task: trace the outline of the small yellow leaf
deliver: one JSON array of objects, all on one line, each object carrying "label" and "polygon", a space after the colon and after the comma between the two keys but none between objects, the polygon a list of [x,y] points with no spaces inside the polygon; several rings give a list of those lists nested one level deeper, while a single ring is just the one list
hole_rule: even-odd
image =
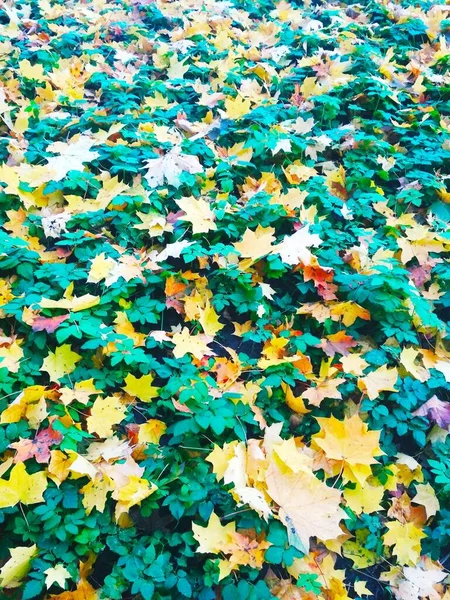
[{"label": "small yellow leaf", "polygon": [[419,485],[416,485],[416,490],[417,494],[412,500],[414,503],[419,504],[425,507],[426,513],[428,518],[435,515],[440,508],[440,505],[435,492],[433,488],[430,484],[423,484]]},{"label": "small yellow leaf", "polygon": [[205,307],[200,309],[200,313],[199,320],[205,334],[209,336],[214,337],[218,331],[220,331],[224,326],[219,320],[219,318],[213,306],[211,306],[210,302],[206,301]]},{"label": "small yellow leaf", "polygon": [[215,218],[215,214],[212,210],[209,202],[202,198],[197,199],[192,196],[182,198],[176,201],[181,210],[185,212],[185,216],[181,216],[180,220],[191,222],[193,234],[205,233],[211,230],[216,230],[216,226],[214,222]]},{"label": "small yellow leaf", "polygon": [[331,314],[335,316],[341,317],[343,322],[345,326],[349,327],[355,322],[358,317],[364,320],[370,320],[370,313],[365,309],[356,303],[350,301],[336,304],[331,307]]},{"label": "small yellow leaf", "polygon": [[56,348],[54,353],[50,352],[48,356],[44,359],[43,364],[40,370],[48,373],[51,381],[56,382],[64,376],[71,373],[75,368],[76,364],[83,358],[78,354],[72,351],[70,345],[66,344]]},{"label": "small yellow leaf", "polygon": [[144,423],[139,426],[138,439],[139,443],[159,444],[160,439],[165,432],[167,428],[166,424],[162,421],[157,419],[151,419],[145,423]]},{"label": "small yellow leaf", "polygon": [[213,512],[211,515],[207,526],[203,527],[193,523],[192,527],[194,539],[200,544],[196,551],[202,553],[210,553],[217,554],[225,549],[232,541],[232,537],[235,532],[235,523],[231,522],[224,526],[223,527],[218,516]]},{"label": "small yellow leaf", "polygon": [[133,475],[130,476],[127,484],[114,491],[113,496],[117,501],[115,516],[117,521],[122,514],[129,512],[130,508],[140,503],[158,489],[156,485],[145,479]]},{"label": "small yellow leaf", "polygon": [[82,503],[86,511],[88,516],[95,507],[99,512],[103,512],[105,507],[108,492],[112,491],[114,487],[110,478],[105,473],[101,479],[93,479],[80,489],[80,491],[83,495]]},{"label": "small yellow leaf", "polygon": [[242,257],[251,258],[252,260],[256,260],[270,253],[273,249],[272,243],[275,239],[274,235],[275,229],[271,227],[264,228],[258,225],[255,231],[248,229],[245,232],[240,242],[234,243],[234,246],[238,251]]},{"label": "small yellow leaf", "polygon": [[96,257],[92,260],[87,282],[92,283],[97,283],[107,278],[110,274],[116,263],[112,258],[106,256],[104,252],[94,256]]},{"label": "small yellow leaf", "polygon": [[45,75],[44,70],[42,65],[40,64],[31,65],[30,61],[26,60],[22,60],[19,64],[19,72],[22,77],[32,80],[36,80],[41,81],[45,80]]},{"label": "small yellow leaf", "polygon": [[366,481],[362,487],[359,483],[356,485],[355,489],[346,488],[343,494],[348,506],[358,515],[364,512],[365,513],[370,514],[382,509],[380,503],[384,494],[384,487],[380,486],[371,486]]},{"label": "small yellow leaf", "polygon": [[181,332],[175,333],[172,338],[172,341],[175,345],[173,352],[174,358],[179,358],[189,353],[199,360],[201,360],[205,354],[210,356],[211,352],[205,340],[206,336],[202,335],[190,335],[188,328],[184,327]]},{"label": "small yellow leaf", "polygon": [[150,374],[144,375],[139,378],[129,373],[125,379],[126,386],[121,388],[127,393],[132,396],[139,398],[142,402],[149,402],[158,395],[159,388],[153,387],[152,384],[154,377]]},{"label": "small yellow leaf", "polygon": [[419,561],[421,553],[421,547],[420,540],[426,537],[425,533],[413,523],[401,523],[399,520],[386,523],[388,531],[383,537],[385,546],[393,546],[392,552],[396,555],[399,564],[404,565],[415,566]]},{"label": "small yellow leaf", "polygon": [[344,480],[363,483],[371,473],[370,465],[379,463],[374,457],[383,455],[385,453],[379,448],[380,431],[369,431],[367,424],[362,421],[357,413],[351,417],[340,420],[332,416],[328,418],[318,416],[317,420],[321,428],[320,432],[312,436],[312,447],[319,448],[323,450],[333,469],[333,474],[337,475],[342,472]]},{"label": "small yellow leaf", "polygon": [[53,567],[48,568],[44,572],[46,575],[45,582],[47,590],[48,589],[55,584],[64,589],[66,579],[70,578],[71,576],[68,570],[64,566],[63,564],[58,564]]},{"label": "small yellow leaf", "polygon": [[361,581],[356,581],[354,584],[354,588],[356,593],[360,596],[369,595],[373,595],[371,591],[367,588],[366,583],[367,582]]},{"label": "small yellow leaf", "polygon": [[8,346],[0,347],[0,369],[5,368],[10,372],[15,373],[19,371],[20,366],[20,362],[23,357],[23,351],[18,342],[14,341],[13,343]]},{"label": "small yellow leaf", "polygon": [[370,400],[376,399],[379,395],[381,391],[391,391],[395,392],[399,390],[395,387],[398,377],[398,372],[396,368],[388,369],[386,365],[384,365],[373,371],[358,380],[358,386],[360,390],[366,393]]}]

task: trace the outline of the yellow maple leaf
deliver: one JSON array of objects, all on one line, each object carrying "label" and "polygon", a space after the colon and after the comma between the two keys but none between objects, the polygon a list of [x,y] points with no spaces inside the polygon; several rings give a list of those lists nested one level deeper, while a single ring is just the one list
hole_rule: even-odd
[{"label": "yellow maple leaf", "polygon": [[237,440],[229,443],[225,443],[223,447],[214,444],[213,451],[209,453],[205,460],[209,462],[213,465],[213,471],[216,475],[218,481],[220,481],[224,476],[229,466],[230,461],[235,455],[235,449],[238,444]]},{"label": "yellow maple leaf", "polygon": [[248,99],[244,99],[242,96],[238,95],[234,98],[226,98],[224,104],[225,109],[226,113],[226,118],[235,120],[239,120],[243,116],[247,114],[251,109],[251,101]]},{"label": "yellow maple leaf", "polygon": [[219,320],[219,318],[214,308],[210,303],[209,300],[207,300],[204,307],[200,307],[199,321],[202,326],[204,332],[207,336],[214,337],[218,331],[220,331],[224,326]]},{"label": "yellow maple leaf", "polygon": [[358,515],[364,512],[365,513],[370,514],[379,510],[382,510],[380,503],[383,497],[385,490],[383,486],[373,486],[365,482],[364,485],[357,484],[354,489],[346,488],[343,493],[344,498],[346,501],[348,506]]},{"label": "yellow maple leaf", "polygon": [[41,81],[45,80],[45,75],[44,70],[42,65],[38,63],[32,66],[29,60],[23,60],[19,62],[19,72],[22,77],[32,80],[36,80]]},{"label": "yellow maple leaf", "polygon": [[340,359],[340,363],[342,364],[343,370],[346,373],[352,374],[356,376],[362,376],[365,368],[370,364],[359,354],[353,353],[346,356],[342,356]]},{"label": "yellow maple leaf", "polygon": [[127,514],[132,506],[138,505],[146,498],[156,491],[158,487],[147,480],[134,475],[131,475],[127,484],[117,489],[113,492],[113,498],[117,500],[115,515],[116,521],[118,521],[120,516],[125,513]]},{"label": "yellow maple leaf", "polygon": [[45,582],[46,588],[48,589],[55,584],[64,589],[66,579],[69,579],[71,576],[68,570],[61,563],[56,565],[45,570],[44,573],[46,575]]},{"label": "yellow maple leaf", "polygon": [[86,511],[88,516],[95,507],[99,512],[103,512],[105,507],[108,493],[114,490],[114,486],[110,478],[104,473],[101,479],[96,478],[90,481],[83,487],[79,490],[83,495],[82,503]]},{"label": "yellow maple leaf", "polygon": [[251,258],[252,260],[256,260],[268,254],[273,250],[272,243],[275,239],[274,234],[276,230],[272,227],[265,228],[260,225],[258,225],[255,231],[247,229],[244,234],[241,241],[233,244],[242,257]]},{"label": "yellow maple leaf", "polygon": [[440,508],[439,500],[437,499],[435,491],[430,484],[421,484],[416,486],[416,496],[412,500],[414,503],[419,504],[425,507],[427,518],[434,516]]},{"label": "yellow maple leaf", "polygon": [[112,270],[116,264],[115,260],[110,257],[106,257],[106,254],[103,252],[95,256],[95,257],[91,262],[91,266],[89,272],[87,282],[92,283],[97,283],[105,279],[111,274]]},{"label": "yellow maple leaf", "polygon": [[58,486],[69,476],[70,472],[70,467],[76,459],[76,455],[67,456],[65,453],[59,450],[51,450],[51,458],[48,467],[48,475],[51,480]]},{"label": "yellow maple leaf", "polygon": [[296,160],[287,167],[284,171],[286,178],[290,184],[294,185],[298,185],[302,182],[308,181],[313,176],[318,175],[316,169],[303,165],[300,160]]},{"label": "yellow maple leaf", "polygon": [[185,212],[184,216],[180,217],[180,220],[191,222],[192,228],[192,233],[194,234],[205,233],[212,230],[216,230],[217,228],[215,224],[215,214],[212,210],[209,202],[202,198],[197,199],[192,196],[182,198],[176,201],[181,210]]},{"label": "yellow maple leaf", "polygon": [[319,381],[315,387],[311,387],[301,394],[301,398],[308,400],[311,405],[320,406],[321,402],[326,398],[335,399],[341,399],[342,395],[337,388],[342,384],[345,383],[345,379],[341,378],[336,378],[334,379],[326,379],[322,381]]},{"label": "yellow maple leaf", "polygon": [[158,419],[151,419],[144,423],[139,426],[138,439],[139,443],[159,444],[160,439],[167,429],[166,424],[162,421]]},{"label": "yellow maple leaf", "polygon": [[6,368],[10,372],[17,373],[20,367],[20,362],[22,359],[24,354],[22,349],[17,341],[13,341],[9,346],[4,346],[0,347],[0,368]]},{"label": "yellow maple leaf", "polygon": [[3,566],[0,570],[0,588],[14,588],[21,585],[21,581],[27,574],[30,568],[30,562],[38,553],[36,544],[29,547],[18,547],[9,549],[11,557]]},{"label": "yellow maple leaf", "polygon": [[419,561],[421,553],[421,547],[420,540],[426,537],[425,533],[413,523],[401,523],[399,520],[386,523],[389,532],[383,535],[384,544],[388,546],[393,546],[392,552],[396,555],[399,564],[404,565],[415,566]]},{"label": "yellow maple leaf", "polygon": [[103,398],[99,396],[95,401],[93,406],[91,409],[91,414],[87,419],[87,426],[89,433],[94,433],[103,438],[109,437],[113,433],[112,426],[122,422],[126,412],[126,407],[121,403],[119,398],[115,396],[110,396]]},{"label": "yellow maple leaf", "polygon": [[399,360],[401,364],[408,373],[416,379],[422,382],[426,381],[430,378],[430,374],[428,370],[423,366],[416,364],[417,359],[421,356],[420,349],[412,347],[402,349]]},{"label": "yellow maple leaf", "polygon": [[61,346],[57,347],[54,353],[50,352],[44,360],[40,370],[48,373],[51,381],[56,382],[64,376],[71,373],[75,369],[76,365],[82,358],[80,355],[72,351],[70,344],[64,344]]},{"label": "yellow maple leaf", "polygon": [[17,463],[11,471],[9,480],[0,479],[0,508],[10,507],[16,505],[19,501],[26,505],[44,502],[43,494],[47,487],[47,478],[45,472],[40,471],[31,475],[27,473],[24,463]]},{"label": "yellow maple leaf", "polygon": [[356,303],[350,301],[336,304],[331,307],[331,315],[341,317],[343,322],[345,326],[349,327],[355,322],[358,317],[364,320],[370,320],[370,315],[369,311],[365,309]]},{"label": "yellow maple leaf", "polygon": [[316,537],[322,541],[335,539],[343,533],[339,525],[340,521],[346,517],[346,513],[340,508],[341,493],[338,489],[329,487],[323,482],[317,479],[313,474],[302,471],[298,473],[282,473],[273,462],[266,473],[266,481],[268,494],[279,506],[279,517],[287,528],[290,543],[306,554],[309,550],[311,537]]},{"label": "yellow maple leaf", "polygon": [[389,369],[385,364],[362,378],[358,379],[358,387],[361,391],[366,393],[370,400],[376,399],[379,395],[381,391],[391,391],[395,392],[399,390],[395,387],[398,377],[398,372],[396,368]]},{"label": "yellow maple leaf", "polygon": [[168,78],[173,79],[183,79],[185,74],[189,69],[189,65],[184,64],[189,60],[185,58],[179,62],[177,53],[174,53],[169,60],[169,66],[167,70],[167,74]]},{"label": "yellow maple leaf", "polygon": [[367,426],[356,413],[351,417],[340,420],[332,416],[328,418],[316,418],[322,430],[312,437],[312,447],[319,448],[324,452],[326,457],[331,463],[333,475],[337,475],[342,472],[343,480],[363,483],[371,473],[370,465],[379,463],[374,457],[385,454],[379,447],[380,431],[369,431]]},{"label": "yellow maple leaf", "polygon": [[139,378],[129,373],[125,379],[126,386],[122,388],[125,392],[132,396],[139,398],[142,402],[150,402],[154,398],[158,396],[159,388],[151,386],[154,378],[151,374],[144,375]]},{"label": "yellow maple leaf", "polygon": [[181,332],[173,333],[172,341],[175,345],[173,352],[174,358],[179,358],[189,353],[199,360],[201,360],[204,355],[210,355],[211,353],[204,335],[190,335],[188,328],[184,327]]},{"label": "yellow maple leaf", "polygon": [[236,533],[235,528],[235,523],[231,522],[224,526],[223,527],[218,516],[213,512],[210,517],[207,526],[203,527],[194,523],[192,525],[194,539],[198,542],[199,546],[196,551],[202,553],[208,553],[217,554],[220,552],[225,552],[233,540],[233,535]]}]

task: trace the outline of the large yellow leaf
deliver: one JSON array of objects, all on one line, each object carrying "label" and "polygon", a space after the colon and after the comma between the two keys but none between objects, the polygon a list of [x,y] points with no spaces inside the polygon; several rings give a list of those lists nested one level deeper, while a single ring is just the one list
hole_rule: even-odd
[{"label": "large yellow leaf", "polygon": [[295,473],[281,472],[275,464],[271,464],[266,473],[266,481],[268,494],[279,506],[279,517],[287,528],[290,542],[306,554],[309,550],[311,536],[323,541],[335,539],[343,533],[339,525],[340,521],[346,517],[346,513],[340,508],[341,493],[338,489],[329,487],[324,483],[317,479],[313,474],[302,471]]},{"label": "large yellow leaf", "polygon": [[89,433],[95,433],[100,437],[108,437],[113,434],[112,426],[120,423],[123,419],[126,412],[126,407],[121,403],[119,398],[114,396],[110,396],[103,398],[98,396],[91,410],[91,416],[87,418],[87,425]]},{"label": "large yellow leaf", "polygon": [[0,588],[12,588],[17,587],[21,584],[21,580],[26,576],[30,568],[30,562],[38,553],[36,544],[29,547],[18,547],[10,549],[11,558],[4,564],[0,571]]}]

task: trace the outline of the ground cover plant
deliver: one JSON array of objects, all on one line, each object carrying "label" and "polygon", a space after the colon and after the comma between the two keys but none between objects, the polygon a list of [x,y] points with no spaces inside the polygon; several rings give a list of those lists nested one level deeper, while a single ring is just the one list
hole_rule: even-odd
[{"label": "ground cover plant", "polygon": [[450,549],[450,397],[449,322],[450,6],[421,1],[351,3],[187,0],[6,0],[0,6],[0,531],[0,594],[4,599],[267,600],[374,598],[409,600],[450,598],[447,585]]}]

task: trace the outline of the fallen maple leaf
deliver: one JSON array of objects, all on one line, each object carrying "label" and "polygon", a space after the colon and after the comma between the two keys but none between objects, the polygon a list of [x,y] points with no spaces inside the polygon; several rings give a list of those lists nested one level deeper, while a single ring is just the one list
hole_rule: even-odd
[{"label": "fallen maple leaf", "polygon": [[186,214],[180,218],[180,220],[189,222],[192,226],[192,233],[194,234],[205,233],[211,230],[216,230],[217,228],[214,222],[215,220],[215,214],[212,210],[209,202],[202,198],[197,199],[191,196],[176,201],[181,210]]},{"label": "fallen maple leaf", "polygon": [[53,333],[59,326],[59,325],[71,316],[68,314],[49,318],[39,316],[34,319],[32,323],[32,331],[45,331],[48,333]]},{"label": "fallen maple leaf", "polygon": [[234,246],[238,251],[242,257],[249,258],[256,261],[270,253],[273,249],[272,243],[275,239],[274,235],[275,229],[271,227],[264,228],[258,225],[255,231],[247,229],[244,234],[241,241],[234,243]]},{"label": "fallen maple leaf", "polygon": [[450,403],[439,399],[436,395],[434,395],[428,400],[418,409],[413,412],[413,416],[423,416],[436,423],[440,427],[446,429],[450,424]]},{"label": "fallen maple leaf", "polygon": [[3,566],[0,570],[0,587],[6,589],[19,587],[21,585],[21,581],[27,574],[30,569],[30,562],[39,552],[35,543],[31,546],[27,547],[18,547],[9,549],[11,557]]},{"label": "fallen maple leaf", "polygon": [[302,471],[298,473],[282,473],[273,462],[267,470],[265,478],[269,495],[279,506],[279,517],[287,528],[290,543],[306,554],[309,552],[310,538],[315,537],[322,541],[332,540],[343,534],[339,524],[342,519],[346,518],[346,514],[340,507],[341,493],[338,489],[329,487],[324,483],[320,481],[311,473],[306,473]]},{"label": "fallen maple leaf", "polygon": [[40,431],[34,439],[20,439],[20,441],[10,444],[10,447],[16,450],[16,454],[14,458],[14,463],[19,463],[34,457],[38,463],[48,463],[51,457],[50,451],[50,447],[61,442],[63,438],[62,434],[59,432],[54,430],[51,425],[49,427]]},{"label": "fallen maple leaf", "polygon": [[190,335],[188,328],[186,327],[180,332],[173,334],[172,341],[175,345],[173,350],[173,354],[177,359],[188,353],[192,355],[200,361],[203,357],[203,356],[212,354],[212,352],[208,346],[208,337],[200,334],[196,335]]},{"label": "fallen maple leaf", "polygon": [[311,261],[312,255],[309,248],[313,247],[317,247],[321,244],[322,240],[318,234],[311,234],[309,230],[309,225],[307,225],[290,236],[286,236],[282,242],[273,247],[272,252],[280,255],[282,262],[288,265],[298,265],[300,262],[307,266]]},{"label": "fallen maple leaf", "polygon": [[376,399],[379,395],[381,391],[391,391],[395,392],[398,391],[395,385],[398,379],[398,372],[396,368],[389,369],[385,364],[362,378],[358,379],[358,387],[361,391],[366,393],[370,400]]},{"label": "fallen maple leaf", "polygon": [[322,417],[317,417],[321,430],[312,437],[312,445],[322,450],[329,461],[333,461],[332,471],[334,475],[342,474],[344,480],[358,482],[362,485],[371,473],[370,465],[379,463],[374,456],[380,456],[385,453],[379,448],[380,431],[369,431],[367,424],[362,421],[357,413],[351,417],[340,420],[332,416],[328,418]]},{"label": "fallen maple leaf", "polygon": [[392,552],[397,556],[398,562],[402,565],[406,565],[415,566],[420,558],[421,548],[420,540],[426,537],[425,533],[413,523],[402,523],[399,521],[392,521],[385,524],[389,531],[383,537],[384,543],[388,546],[393,546]]},{"label": "fallen maple leaf", "polygon": [[15,506],[19,501],[26,505],[44,502],[43,494],[47,487],[47,480],[45,472],[40,471],[31,475],[28,474],[23,463],[17,463],[11,471],[9,480],[0,479],[0,508]]},{"label": "fallen maple leaf", "polygon": [[126,410],[126,406],[122,404],[117,396],[112,396],[104,397],[98,396],[91,409],[91,414],[87,419],[87,428],[90,433],[95,433],[100,437],[106,438],[113,434],[112,426],[121,422],[125,416]]},{"label": "fallen maple leaf", "polygon": [[147,160],[146,164],[148,168],[145,177],[150,187],[153,188],[163,185],[165,179],[168,184],[178,188],[181,184],[181,176],[184,171],[192,174],[201,173],[203,169],[197,156],[192,155],[182,154],[180,146],[176,146],[165,155],[159,158]]},{"label": "fallen maple leaf", "polygon": [[64,345],[57,347],[54,353],[50,352],[44,360],[40,370],[48,373],[51,381],[56,382],[64,376],[71,373],[75,369],[76,365],[82,358],[80,355],[72,351],[70,345],[64,343]]},{"label": "fallen maple leaf", "polygon": [[151,385],[154,378],[151,374],[143,375],[139,378],[129,373],[124,380],[126,384],[122,389],[130,395],[138,398],[144,402],[149,402],[158,396],[159,388],[155,387]]}]

